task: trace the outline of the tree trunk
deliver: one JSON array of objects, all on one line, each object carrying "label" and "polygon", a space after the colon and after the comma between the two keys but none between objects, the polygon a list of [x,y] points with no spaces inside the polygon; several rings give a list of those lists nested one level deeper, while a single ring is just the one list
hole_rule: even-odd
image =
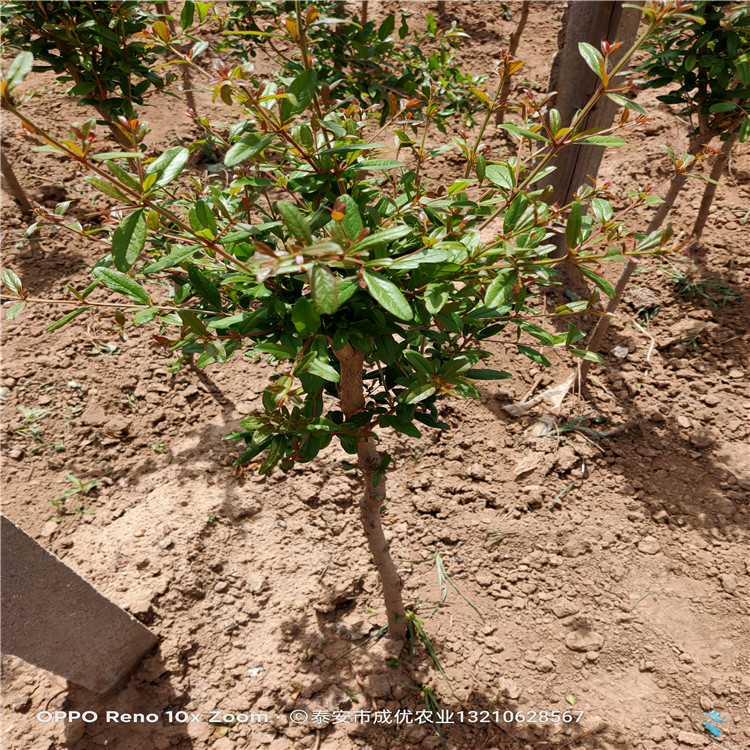
[{"label": "tree trunk", "polygon": [[[182,74],[182,86],[188,108],[197,113],[196,103],[192,89],[192,78],[190,69],[190,65],[187,63],[181,66]],[[173,38],[179,34],[167,0],[162,0],[162,2],[157,2],[155,5],[157,13],[166,17],[166,22]],[[184,54],[190,49],[190,44],[182,50]]]},{"label": "tree trunk", "polygon": [[[705,228],[716,191],[717,185],[713,183],[707,183],[697,217],[692,232],[695,242],[699,241]],[[727,163],[732,150],[738,139],[738,134],[736,133],[729,137],[724,143],[720,152],[715,161],[710,174],[711,179],[718,182]]]},{"label": "tree trunk", "polygon": [[368,19],[368,0],[362,0],[361,5],[361,23],[363,27],[366,24]]},{"label": "tree trunk", "polygon": [[[508,53],[512,57],[516,55],[522,34],[528,19],[530,7],[530,0],[525,0],[522,4],[521,15],[517,27],[510,37]],[[500,97],[500,102],[505,104],[510,93],[510,81],[507,79],[503,86]],[[502,124],[504,120],[505,109],[500,109],[496,115],[496,124]]]},{"label": "tree trunk", "polygon": [[[598,352],[611,322],[611,316],[617,308],[629,280],[637,265],[637,261],[630,259],[626,263],[615,285],[615,298],[609,299],[606,309],[607,315],[600,317],[587,344],[587,350],[594,352]],[[672,181],[668,192],[663,202],[659,207],[646,230],[648,234],[658,230],[671,209],[687,180],[686,175],[678,175]],[[688,152],[693,155],[698,153],[706,139],[710,140],[713,134],[705,135],[698,134],[690,140]],[[581,363],[580,376],[580,383],[584,384],[593,363],[591,360],[585,360]]]},{"label": "tree trunk", "polygon": [[0,160],[0,165],[3,178],[5,179],[9,190],[13,197],[17,200],[22,211],[26,213],[32,213],[34,209],[22,186],[15,175],[7,158],[4,155]]},{"label": "tree trunk", "polygon": [[[389,544],[384,535],[381,523],[381,509],[386,499],[386,478],[383,473],[377,486],[373,486],[374,475],[382,460],[373,438],[368,435],[360,438],[358,442],[358,465],[364,480],[364,492],[360,502],[360,516],[370,551],[380,577],[389,625],[389,633],[395,640],[405,640],[407,624],[401,591],[403,585],[389,551]],[[333,352],[340,363],[341,377],[338,389],[342,410],[346,420],[365,410],[363,378],[364,354],[347,343],[343,349]]]}]

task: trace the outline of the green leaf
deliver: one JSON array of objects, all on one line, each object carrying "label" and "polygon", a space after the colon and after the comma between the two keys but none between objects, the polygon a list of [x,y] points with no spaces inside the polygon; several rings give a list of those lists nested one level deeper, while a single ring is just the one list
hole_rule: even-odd
[{"label": "green leaf", "polygon": [[147,266],[142,270],[147,274],[152,274],[176,265],[187,259],[197,251],[200,250],[200,246],[191,246],[189,247],[180,247],[157,261]]},{"label": "green leaf", "polygon": [[210,234],[212,239],[216,237],[218,233],[218,229],[214,213],[209,203],[203,199],[198,199],[189,210],[189,219],[190,225],[194,232],[198,233],[207,230]]},{"label": "green leaf", "polygon": [[489,308],[496,308],[511,299],[516,284],[518,280],[516,272],[512,270],[498,275],[490,284],[485,295],[484,305]]},{"label": "green leaf", "polygon": [[306,371],[313,375],[320,377],[330,382],[337,383],[340,381],[340,376],[335,368],[317,356],[311,360],[306,369]]},{"label": "green leaf", "polygon": [[578,266],[580,272],[589,278],[613,300],[615,296],[615,291],[611,284],[604,278],[584,266]]},{"label": "green leaf", "polygon": [[185,0],[182,9],[180,16],[180,25],[183,31],[192,25],[194,19],[195,5],[193,0]]},{"label": "green leaf", "polygon": [[525,356],[534,361],[545,366],[550,366],[550,362],[542,354],[536,350],[524,345],[516,344],[518,351]]},{"label": "green leaf", "polygon": [[413,310],[397,286],[389,280],[368,269],[364,269],[363,276],[369,293],[383,308],[401,320],[408,321],[413,318]]},{"label": "green leaf", "polygon": [[7,320],[14,320],[21,312],[25,305],[25,301],[19,301],[6,308],[5,316]]},{"label": "green leaf", "polygon": [[404,422],[394,415],[382,415],[378,417],[378,422],[379,426],[386,428],[390,427],[401,433],[414,438],[421,438],[421,431],[411,422]]},{"label": "green leaf", "polygon": [[435,368],[433,364],[421,354],[415,350],[411,349],[405,349],[403,352],[403,356],[414,368],[416,372],[422,375],[431,375],[435,374]]},{"label": "green leaf", "polygon": [[338,278],[328,267],[320,264],[314,264],[310,272],[310,280],[311,294],[314,304],[321,313],[330,315],[336,312],[339,306],[339,301]]},{"label": "green leaf", "polygon": [[321,320],[320,314],[308,297],[300,297],[293,306],[292,311],[291,318],[297,332],[304,337],[308,337],[314,335],[320,327]]},{"label": "green leaf", "polygon": [[452,286],[445,282],[432,282],[427,285],[424,296],[425,306],[428,312],[433,315],[439,312],[448,300]]},{"label": "green leaf", "polygon": [[20,296],[22,288],[22,284],[20,279],[16,274],[16,273],[9,269],[5,269],[0,276],[1,283],[17,295]]},{"label": "green leaf", "polygon": [[271,443],[273,439],[273,436],[266,438],[256,445],[253,445],[244,452],[234,461],[234,465],[238,466],[246,463],[250,461],[266,449]]},{"label": "green leaf", "polygon": [[156,174],[157,178],[154,184],[162,188],[176,178],[183,170],[187,163],[189,156],[189,152],[187,148],[178,146],[167,150],[162,154],[146,168],[146,174]]},{"label": "green leaf", "polygon": [[591,201],[591,205],[595,216],[600,223],[604,224],[611,220],[613,216],[613,210],[611,204],[605,200],[600,198],[593,198]]},{"label": "green leaf", "polygon": [[294,359],[296,355],[296,351],[291,348],[272,343],[264,343],[256,346],[253,351],[270,355],[279,359]]},{"label": "green leaf", "polygon": [[57,330],[65,325],[76,317],[92,307],[91,305],[88,305],[74,310],[56,321],[46,328],[46,332],[52,332]]},{"label": "green leaf", "polygon": [[285,122],[295,115],[305,110],[312,100],[316,89],[316,74],[314,69],[310,68],[303,71],[286,89],[287,97],[282,100],[281,109],[281,118]]},{"label": "green leaf", "polygon": [[485,173],[487,179],[493,184],[507,190],[511,190],[515,184],[515,177],[514,170],[506,163],[500,164],[491,164],[486,166]]},{"label": "green leaf", "polygon": [[569,352],[582,359],[591,361],[604,364],[604,359],[600,355],[590,351],[586,350],[575,349],[571,348],[572,349],[568,349]]},{"label": "green leaf", "polygon": [[750,137],[750,115],[743,122],[739,129],[739,139],[741,143],[746,142]]},{"label": "green leaf", "polygon": [[571,693],[566,693],[565,698],[566,702],[573,706],[576,704],[576,696]]},{"label": "green leaf", "polygon": [[5,77],[7,84],[7,92],[18,86],[32,69],[34,61],[32,52],[24,51],[17,55],[9,67]]},{"label": "green leaf", "polygon": [[582,225],[582,204],[577,201],[572,204],[566,227],[566,239],[568,248],[572,250],[579,242],[579,238]]},{"label": "green leaf", "polygon": [[90,183],[101,192],[120,201],[127,203],[130,203],[130,199],[121,191],[110,183],[100,178],[92,176],[85,176],[84,180]]},{"label": "green leaf", "polygon": [[504,371],[499,371],[491,369],[471,369],[464,373],[464,376],[476,380],[500,380],[510,378],[513,375]]},{"label": "green leaf", "polygon": [[736,102],[730,101],[722,101],[724,102],[719,102],[709,107],[709,112],[714,113],[729,112],[735,110],[738,106]]},{"label": "green leaf", "polygon": [[354,241],[362,231],[363,227],[363,221],[356,201],[350,195],[342,195],[337,200],[337,207],[343,210],[344,218],[341,223],[349,240]]},{"label": "green leaf", "polygon": [[503,123],[496,126],[499,129],[505,130],[522,139],[527,138],[548,143],[549,139],[537,132],[531,131],[514,124],[508,123]]},{"label": "green leaf", "polygon": [[592,135],[580,140],[574,139],[573,142],[577,145],[593,145],[609,147],[618,147],[627,145],[627,141],[621,138],[612,136],[604,136]]},{"label": "green leaf", "polygon": [[636,111],[644,116],[648,116],[647,112],[641,105],[627,97],[617,94],[609,93],[605,95],[612,101],[623,107]]},{"label": "green leaf", "polygon": [[188,277],[194,290],[200,298],[204,300],[217,309],[222,309],[222,304],[221,295],[218,289],[208,277],[194,264],[190,263],[187,268]]},{"label": "green leaf", "polygon": [[273,141],[275,134],[272,133],[261,137],[255,134],[250,134],[245,136],[231,147],[226,154],[224,160],[224,165],[230,168],[253,157],[262,151],[267,145]]},{"label": "green leaf", "polygon": [[436,386],[429,383],[423,383],[399,395],[398,400],[404,403],[409,404],[417,403],[426,399],[433,395],[437,390]]},{"label": "green leaf", "polygon": [[118,180],[128,187],[139,192],[140,193],[141,189],[140,184],[137,178],[114,161],[108,161],[104,163],[106,166]]},{"label": "green leaf", "polygon": [[137,260],[144,248],[147,234],[147,230],[144,209],[139,209],[125,218],[114,231],[112,239],[112,255],[115,266],[119,271],[125,272],[129,270]]},{"label": "green leaf", "polygon": [[603,79],[605,72],[605,62],[601,53],[592,45],[585,42],[578,42],[579,51],[589,68],[596,74],[598,78]]},{"label": "green leaf", "polygon": [[277,201],[276,208],[282,216],[284,223],[291,234],[299,241],[309,245],[312,241],[312,233],[309,224],[297,207],[292,204],[285,201]]},{"label": "green leaf", "polygon": [[134,314],[132,320],[134,324],[141,325],[151,321],[159,314],[159,307],[151,307],[144,310],[141,310]]},{"label": "green leaf", "polygon": [[360,242],[352,246],[352,250],[363,251],[384,246],[404,237],[412,231],[411,227],[407,225],[401,225],[377,232],[365,238]]},{"label": "green leaf", "polygon": [[136,281],[124,273],[117,270],[100,266],[93,269],[92,276],[98,281],[108,288],[131,299],[140,304],[148,305],[150,301],[149,295]]},{"label": "green leaf", "polygon": [[365,159],[357,162],[353,167],[355,170],[362,171],[368,170],[383,171],[399,168],[406,167],[405,163],[396,160],[388,159]]}]

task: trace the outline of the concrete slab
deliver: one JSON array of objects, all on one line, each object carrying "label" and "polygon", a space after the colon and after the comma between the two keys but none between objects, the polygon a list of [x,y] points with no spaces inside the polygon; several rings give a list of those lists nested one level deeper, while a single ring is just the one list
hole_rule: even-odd
[{"label": "concrete slab", "polygon": [[0,530],[0,568],[2,632],[1,650],[63,677],[76,684],[98,693],[104,693],[127,675],[157,642],[156,636],[138,621],[103,595],[55,556],[46,550],[7,518],[2,515]]}]

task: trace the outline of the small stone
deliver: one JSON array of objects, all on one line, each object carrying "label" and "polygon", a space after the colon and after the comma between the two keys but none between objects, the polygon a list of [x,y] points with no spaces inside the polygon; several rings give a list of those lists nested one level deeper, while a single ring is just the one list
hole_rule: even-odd
[{"label": "small stone", "polygon": [[658,540],[654,537],[649,535],[643,538],[637,545],[638,550],[644,554],[653,555],[657,554],[661,548]]},{"label": "small stone", "polygon": [[679,732],[677,739],[678,745],[685,745],[693,747],[704,747],[706,744],[706,737],[693,732],[683,731]]},{"label": "small stone", "polygon": [[737,577],[733,574],[722,574],[718,577],[724,590],[724,591],[730,594],[735,594],[738,584]]},{"label": "small stone", "polygon": [[44,537],[49,537],[59,530],[60,526],[57,522],[53,521],[49,521],[44,524],[41,531],[41,535]]},{"label": "small stone", "polygon": [[573,450],[571,446],[565,446],[557,452],[555,458],[557,471],[562,473],[570,471],[580,460]]},{"label": "small stone", "polygon": [[590,662],[594,662],[598,660],[599,658],[599,652],[595,651],[588,651],[585,655],[586,659]]},{"label": "small stone", "polygon": [[591,551],[591,545],[589,541],[582,537],[573,537],[566,542],[561,551],[562,557],[573,558],[578,557]]},{"label": "small stone", "polygon": [[690,438],[690,444],[694,447],[699,449],[712,447],[716,442],[718,437],[716,431],[712,429],[697,428],[692,431]]},{"label": "small stone", "polygon": [[390,696],[392,688],[390,678],[386,675],[371,674],[367,679],[367,691],[370,696],[377,698],[385,698]]},{"label": "small stone", "polygon": [[467,470],[467,475],[471,478],[478,480],[484,480],[486,477],[486,471],[483,465],[478,463],[473,463]]},{"label": "small stone", "polygon": [[566,645],[570,650],[585,652],[598,651],[603,647],[604,639],[602,635],[592,630],[572,630],[566,638]]},{"label": "small stone", "polygon": [[3,701],[3,705],[6,706],[15,712],[24,713],[28,710],[31,705],[31,696],[20,692],[14,692],[7,696]]},{"label": "small stone", "polygon": [[552,605],[552,612],[556,617],[561,618],[569,616],[577,613],[580,611],[580,607],[576,604],[568,600],[559,600]]},{"label": "small stone", "polygon": [[653,516],[654,521],[661,523],[669,523],[670,518],[666,510],[663,509],[656,512]]},{"label": "small stone", "polygon": [[708,394],[703,398],[703,402],[707,405],[713,407],[718,405],[722,400],[715,394]]},{"label": "small stone", "polygon": [[476,580],[479,585],[486,588],[492,585],[495,581],[494,577],[489,571],[485,570],[481,570],[476,576]]},{"label": "small stone", "polygon": [[700,703],[701,707],[704,711],[708,711],[712,710],[714,706],[714,702],[711,698],[706,695],[702,695],[700,698]]},{"label": "small stone", "polygon": [[658,743],[666,739],[667,735],[664,729],[658,724],[655,724],[651,726],[648,737],[653,741]]},{"label": "small stone", "polygon": [[267,576],[263,575],[253,577],[248,580],[248,588],[249,592],[253,594],[257,594],[262,592],[268,588],[268,581]]},{"label": "small stone", "polygon": [[733,379],[741,379],[745,377],[745,374],[743,370],[736,368],[734,368],[729,371],[728,376]]},{"label": "small stone", "polygon": [[622,346],[616,346],[610,351],[614,356],[619,359],[623,359],[627,357],[629,353],[629,348]]},{"label": "small stone", "polygon": [[100,426],[104,424],[107,418],[104,408],[98,404],[90,404],[84,411],[81,416],[81,420],[84,425],[95,426]]},{"label": "small stone", "polygon": [[159,540],[158,546],[162,549],[167,549],[173,545],[174,544],[173,540],[169,537],[165,537],[165,538],[160,541]]},{"label": "small stone", "polygon": [[521,695],[521,687],[513,680],[506,677],[501,677],[499,684],[500,696],[512,700],[517,700]]},{"label": "small stone", "polygon": [[218,593],[222,593],[228,590],[228,584],[224,581],[219,581],[214,587],[214,591]]},{"label": "small stone", "polygon": [[537,658],[535,664],[537,670],[541,672],[546,673],[550,672],[554,670],[554,664],[550,658],[546,656],[542,656],[544,657]]},{"label": "small stone", "polygon": [[8,456],[13,459],[17,460],[23,457],[24,451],[18,448],[14,448],[8,451]]},{"label": "small stone", "polygon": [[679,415],[676,420],[679,426],[685,429],[689,429],[692,425],[691,420],[687,416],[683,415]]}]

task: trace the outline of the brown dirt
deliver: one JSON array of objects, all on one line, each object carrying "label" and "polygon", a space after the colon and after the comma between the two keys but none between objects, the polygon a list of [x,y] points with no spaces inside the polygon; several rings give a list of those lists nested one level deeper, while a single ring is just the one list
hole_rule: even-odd
[{"label": "brown dirt", "polygon": [[[738,291],[743,299],[713,312],[699,302],[676,297],[658,260],[648,260],[631,285],[632,298],[607,336],[606,351],[623,346],[628,354],[594,370],[589,398],[567,400],[558,427],[587,414],[581,425],[603,432],[628,425],[606,439],[578,430],[523,443],[523,435],[538,414],[514,420],[500,407],[562,379],[570,365],[560,357],[542,374],[496,344],[496,366],[514,371],[515,379],[486,387],[481,402],[451,402],[441,408],[452,430],[414,442],[386,434],[383,441],[395,458],[385,522],[412,603],[420,602],[426,630],[445,670],[452,692],[421,648],[394,669],[384,663],[392,647],[385,638],[345,655],[385,620],[356,512],[357,482],[341,469],[346,455],[332,448],[314,464],[264,479],[233,473],[234,448],[220,440],[255,405],[271,368],[239,356],[230,368],[169,372],[169,361],[149,350],[149,331],[132,329],[126,343],[109,334],[111,315],[89,312],[54,335],[42,332],[61,313],[50,305],[30,308],[15,322],[3,321],[4,513],[102,591],[153,629],[162,643],[121,689],[103,698],[4,655],[3,744],[9,750],[188,748],[435,748],[440,742],[429,725],[289,723],[289,711],[423,710],[418,685],[429,685],[445,710],[483,712],[584,711],[581,722],[561,725],[486,721],[445,726],[451,748],[668,750],[713,746],[699,726],[704,710],[717,709],[724,718],[722,743],[733,750],[750,746],[747,604],[748,582],[748,330],[750,150],[737,147],[694,262]],[[33,245],[22,235],[28,221],[3,193],[3,260],[36,296],[59,297],[65,284],[84,287],[97,246],[45,228]],[[655,118],[622,149],[607,152],[601,174],[617,192],[666,174],[660,143],[683,149],[688,129],[647,91],[638,96]],[[17,126],[4,117],[2,146],[32,198],[50,206],[67,197],[89,208],[106,206],[70,168],[12,135]],[[489,2],[451,2],[446,9],[474,36],[463,55],[472,71],[484,71],[513,28]],[[544,88],[562,4],[534,3],[518,55],[527,62],[528,82]],[[201,724],[39,724],[35,715],[44,709],[137,712],[200,711]],[[28,112],[53,128],[82,116],[51,78],[31,76],[25,85]],[[182,103],[166,98],[143,115],[151,123],[150,148],[162,151],[188,133]],[[67,488],[64,473],[101,482],[82,515],[66,514],[58,524],[50,500]],[[694,182],[669,217],[678,231],[689,232],[704,184]],[[441,597],[433,555],[439,553],[453,582],[484,614],[483,619],[449,586],[445,604],[428,617]],[[212,710],[269,714],[269,724],[207,723]],[[648,295],[660,307],[649,328],[635,310]],[[542,454],[530,471],[516,477],[516,464],[533,449]],[[46,410],[31,434],[19,408]],[[436,3],[410,3],[418,20]],[[202,106],[227,114],[201,94]]]}]

